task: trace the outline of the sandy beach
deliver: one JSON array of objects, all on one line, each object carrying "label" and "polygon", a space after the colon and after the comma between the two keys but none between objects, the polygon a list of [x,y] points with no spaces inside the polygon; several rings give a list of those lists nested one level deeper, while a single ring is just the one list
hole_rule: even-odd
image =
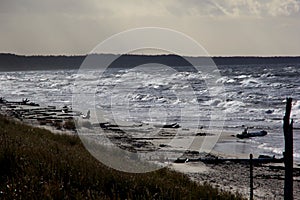
[{"label": "sandy beach", "polygon": [[[250,184],[249,173],[249,164],[243,164],[233,163],[227,162],[229,163],[217,164],[189,163],[179,164],[174,164],[170,167],[181,172],[188,174],[191,179],[200,183],[204,183],[206,182],[216,187],[226,191],[237,192],[243,195],[244,197],[249,198],[250,189],[249,184]],[[284,187],[284,170],[278,168],[274,164],[270,165],[266,165],[254,166],[254,199],[267,199],[265,200],[283,199]],[[300,168],[295,169],[294,176],[294,199],[300,199]]]},{"label": "sandy beach", "polygon": [[[130,125],[124,125],[124,127],[105,128],[105,135],[118,145],[125,147],[129,150],[142,151],[164,150],[169,155],[175,151],[183,151],[182,143],[186,140],[188,141],[190,137],[195,137],[201,142],[206,137],[215,137],[213,131],[202,129],[196,130],[197,134],[190,130],[186,130],[169,128],[162,128],[158,131],[154,131],[149,125],[139,125],[138,127]],[[249,163],[235,163],[228,161],[223,163],[205,164],[202,162],[191,162],[187,160],[182,163],[173,163],[169,165],[170,168],[186,174],[194,181],[201,183],[208,183],[222,190],[229,191],[241,194],[248,199],[250,190],[249,187]],[[273,163],[271,164],[260,164],[254,166],[254,199],[283,199],[284,173],[283,163],[277,164]],[[248,143],[238,142],[233,133],[229,132],[223,131],[218,140],[216,147],[211,153],[206,155],[220,158],[247,159],[249,156],[248,152],[250,148]],[[99,134],[99,127],[93,128],[89,127],[78,127],[80,132],[76,133],[66,129],[58,129],[49,125],[41,125],[33,120],[23,119],[22,121],[28,124],[47,129],[57,134],[79,134],[88,131],[94,135]],[[295,199],[300,199],[300,170],[299,166],[295,166],[294,179],[294,195]],[[203,157],[202,153],[195,151],[193,152],[189,151],[181,156],[182,159],[194,158],[195,159]],[[176,134],[178,143],[170,143],[174,138]],[[2,110],[2,114],[9,114],[8,110]],[[18,106],[17,109],[24,110],[24,106]],[[150,136],[149,138],[149,132],[156,132]],[[30,106],[25,108],[30,110]],[[243,149],[238,147],[242,145]],[[253,157],[257,158],[258,154]],[[143,129],[143,133],[139,132]]]}]

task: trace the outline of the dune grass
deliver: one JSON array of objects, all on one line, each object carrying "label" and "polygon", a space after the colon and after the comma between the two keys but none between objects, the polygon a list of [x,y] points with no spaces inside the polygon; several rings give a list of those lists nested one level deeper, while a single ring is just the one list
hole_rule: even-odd
[{"label": "dune grass", "polygon": [[241,199],[240,197],[226,192],[220,192],[208,185],[200,185],[191,181],[186,175],[166,169],[144,174],[132,174],[120,172],[109,168],[105,166],[91,156],[85,149],[80,140],[77,136],[61,135],[54,134],[46,130],[32,127],[0,116],[0,199]]}]

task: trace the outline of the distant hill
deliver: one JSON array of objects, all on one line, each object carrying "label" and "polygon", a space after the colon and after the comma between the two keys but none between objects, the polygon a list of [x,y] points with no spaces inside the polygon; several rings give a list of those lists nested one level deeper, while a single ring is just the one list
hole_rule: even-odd
[{"label": "distant hill", "polygon": [[[15,71],[38,70],[48,70],[71,69],[78,69],[86,57],[87,56],[25,56],[10,54],[0,54],[0,71]],[[103,61],[112,60],[116,60],[109,66],[114,67],[130,67],[137,66],[142,64],[151,63],[159,63],[170,66],[184,66],[189,65],[186,60],[181,57],[174,55],[123,55],[119,57],[119,55],[105,54],[100,54],[96,55],[93,55],[90,57],[93,62],[93,64],[98,66],[100,65],[99,60]],[[300,64],[300,57],[211,57],[217,65],[240,65],[263,64]],[[198,63],[207,63],[208,58],[202,57],[187,57],[190,59]]]},{"label": "distant hill", "polygon": [[84,59],[84,57],[82,56],[23,56],[11,54],[0,54],[0,71],[16,71],[37,70],[46,70],[67,69],[74,69],[79,68],[80,65]]}]

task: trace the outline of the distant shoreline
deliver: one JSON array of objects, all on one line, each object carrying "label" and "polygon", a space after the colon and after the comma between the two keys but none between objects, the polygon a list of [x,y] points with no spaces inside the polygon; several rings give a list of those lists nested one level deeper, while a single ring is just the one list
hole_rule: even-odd
[{"label": "distant shoreline", "polygon": [[[149,63],[158,63],[169,66],[185,66],[190,65],[185,59],[201,64],[211,63],[211,58],[217,66],[226,65],[247,65],[260,64],[265,65],[282,64],[291,65],[300,64],[300,56],[284,56],[266,57],[244,56],[223,57],[219,56],[213,57],[182,57],[175,55],[128,55],[100,54],[93,54],[88,58],[92,58],[96,65],[103,62],[101,61],[114,60],[109,67],[117,67],[124,68],[137,66]],[[40,55],[30,56],[20,55],[5,53],[0,53],[0,71],[11,71],[46,70],[52,70],[73,69],[75,70],[79,68],[85,59],[87,55],[65,56],[66,55],[52,56],[44,56]],[[100,66],[91,66],[94,68]]]}]

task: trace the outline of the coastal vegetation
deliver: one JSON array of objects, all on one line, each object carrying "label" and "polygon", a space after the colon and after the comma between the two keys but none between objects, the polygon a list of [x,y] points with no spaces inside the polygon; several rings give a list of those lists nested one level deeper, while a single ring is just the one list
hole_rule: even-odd
[{"label": "coastal vegetation", "polygon": [[[44,56],[40,55],[30,56],[0,53],[0,71],[16,71],[39,70],[63,70],[61,69],[70,70],[72,69],[77,70],[81,66],[85,59],[89,56],[90,67],[97,69],[99,68],[98,64],[100,61],[109,60],[113,61],[110,66],[119,68],[126,67],[130,69],[133,66],[137,66],[148,63],[158,63],[170,66],[191,66],[184,58],[188,58],[188,60],[199,64],[201,63],[205,65],[205,63],[210,62],[210,57],[183,57],[170,54],[171,55],[141,55],[127,54],[123,55],[105,54],[80,55],[74,56],[66,56],[62,55],[54,56]],[[218,67],[225,65],[235,66],[242,65],[256,65],[258,62],[262,65],[282,64],[289,65],[293,65],[300,62],[300,56],[290,57],[255,57],[235,56],[233,57],[211,57],[211,58]],[[97,64],[96,65],[92,67],[93,64]]]},{"label": "coastal vegetation", "polygon": [[218,190],[207,184],[201,185],[190,180],[186,175],[167,169],[162,169],[154,172],[142,174],[132,174],[120,172],[107,167],[102,164],[89,154],[82,144],[78,136],[62,135],[52,133],[46,130],[29,126],[8,118],[0,116],[0,199],[242,199],[239,195],[228,192]]}]

